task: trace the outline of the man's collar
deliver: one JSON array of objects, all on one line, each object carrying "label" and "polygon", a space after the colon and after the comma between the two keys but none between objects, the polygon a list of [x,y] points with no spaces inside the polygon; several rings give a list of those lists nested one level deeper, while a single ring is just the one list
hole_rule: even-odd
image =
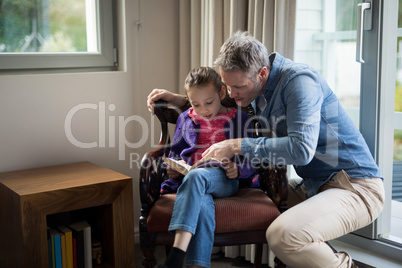
[{"label": "man's collar", "polygon": [[269,55],[270,67],[270,71],[268,79],[265,90],[264,95],[268,94],[268,92],[274,90],[276,85],[278,81],[275,81],[278,79],[277,75],[280,70],[283,63],[284,58],[279,53],[275,52],[273,52],[273,53]]},{"label": "man's collar", "polygon": [[264,109],[266,108],[267,103],[266,99],[262,96],[261,95],[258,99],[257,97],[258,102],[257,105],[261,112],[265,110]]}]

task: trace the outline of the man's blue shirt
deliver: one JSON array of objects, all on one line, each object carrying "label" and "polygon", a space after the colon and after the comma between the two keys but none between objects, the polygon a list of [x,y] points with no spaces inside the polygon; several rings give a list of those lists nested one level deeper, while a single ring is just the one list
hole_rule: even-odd
[{"label": "man's blue shirt", "polygon": [[268,80],[264,94],[251,103],[262,125],[273,132],[276,138],[243,139],[241,146],[242,154],[252,159],[259,159],[274,164],[293,165],[298,175],[304,179],[304,183],[308,190],[309,197],[316,194],[320,186],[329,180],[340,170],[345,170],[351,178],[366,178],[381,177],[380,171],[373,158],[363,137],[353,122],[341,106],[337,98],[321,75],[308,65],[295,63],[277,53],[273,53],[269,56],[272,63]]}]

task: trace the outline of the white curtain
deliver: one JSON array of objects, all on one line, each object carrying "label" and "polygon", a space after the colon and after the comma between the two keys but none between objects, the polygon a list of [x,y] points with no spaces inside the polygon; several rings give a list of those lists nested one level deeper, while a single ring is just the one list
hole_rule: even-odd
[{"label": "white curtain", "polygon": [[[179,75],[180,86],[184,81],[186,76],[190,69],[200,66],[212,66],[222,44],[230,35],[238,30],[247,30],[266,46],[269,52],[278,52],[288,58],[292,59],[294,52],[294,43],[296,8],[296,0],[180,0],[180,52]],[[245,256],[247,260],[254,262],[254,244],[245,246],[225,247],[225,255],[228,257]],[[264,244],[263,262],[272,265],[273,255]]]},{"label": "white curtain", "polygon": [[212,66],[222,44],[230,35],[238,30],[247,30],[263,43],[267,48],[269,53],[274,51],[279,53],[288,58],[293,58],[295,25],[296,0],[180,0],[180,50],[179,81],[184,81],[187,74],[190,69],[200,66]]}]

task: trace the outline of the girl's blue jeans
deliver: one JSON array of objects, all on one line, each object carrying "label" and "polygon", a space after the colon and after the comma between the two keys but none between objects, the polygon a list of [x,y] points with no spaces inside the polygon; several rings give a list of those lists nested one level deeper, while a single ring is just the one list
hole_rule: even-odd
[{"label": "girl's blue jeans", "polygon": [[178,189],[172,217],[170,222],[169,231],[184,230],[192,233],[193,235],[187,250],[186,257],[186,265],[189,266],[195,265],[205,267],[210,267],[210,262],[214,239],[215,221],[215,211],[213,198],[221,198],[233,195],[238,191],[239,183],[237,179],[230,179],[226,177],[224,170],[217,168],[199,168],[191,171],[185,176],[181,185]]}]

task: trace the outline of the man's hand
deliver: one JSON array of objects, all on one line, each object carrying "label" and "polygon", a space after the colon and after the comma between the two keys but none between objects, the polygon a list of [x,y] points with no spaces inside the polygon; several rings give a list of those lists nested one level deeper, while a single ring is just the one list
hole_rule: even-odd
[{"label": "man's hand", "polygon": [[203,158],[210,158],[208,157],[214,158],[221,161],[227,161],[228,159],[232,159],[232,157],[236,154],[241,155],[241,143],[242,139],[240,138],[238,139],[229,139],[215,144],[209,147],[202,155]]},{"label": "man's hand", "polygon": [[229,162],[224,164],[223,169],[225,170],[226,176],[230,179],[236,179],[238,176],[238,169],[237,165],[233,162],[231,161],[227,161]]},{"label": "man's hand", "polygon": [[181,107],[185,104],[187,100],[184,95],[176,94],[171,92],[164,89],[155,89],[148,95],[147,100],[147,106],[149,111],[152,115],[154,114],[154,110],[155,102],[160,99],[164,100],[168,103],[173,105],[177,107]]}]

